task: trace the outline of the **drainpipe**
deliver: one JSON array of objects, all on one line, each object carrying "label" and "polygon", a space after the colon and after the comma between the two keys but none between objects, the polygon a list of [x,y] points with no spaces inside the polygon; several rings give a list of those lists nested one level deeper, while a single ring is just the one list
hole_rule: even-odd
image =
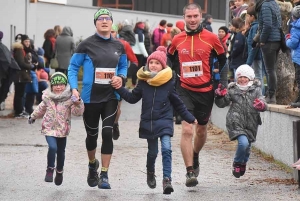
[{"label": "drainpipe", "polygon": [[27,17],[28,13],[28,0],[25,0],[25,33],[27,36],[27,22],[28,20],[27,21],[28,15]]},{"label": "drainpipe", "polygon": [[226,27],[228,27],[229,23],[229,14],[230,16],[229,9],[230,9],[229,6],[229,0],[226,0],[226,9],[225,18],[226,22],[224,23],[226,23]]}]

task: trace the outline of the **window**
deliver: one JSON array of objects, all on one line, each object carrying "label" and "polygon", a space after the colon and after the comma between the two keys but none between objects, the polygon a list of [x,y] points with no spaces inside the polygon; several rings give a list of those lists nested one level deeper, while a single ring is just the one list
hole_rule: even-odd
[{"label": "window", "polygon": [[133,10],[134,8],[134,0],[98,0],[97,2],[97,6],[100,7],[105,7],[121,9],[126,9]]}]

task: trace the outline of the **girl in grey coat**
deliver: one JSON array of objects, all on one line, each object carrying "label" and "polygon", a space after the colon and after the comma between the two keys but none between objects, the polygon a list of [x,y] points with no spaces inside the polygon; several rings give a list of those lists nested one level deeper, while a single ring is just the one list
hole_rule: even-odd
[{"label": "girl in grey coat", "polygon": [[55,49],[55,53],[58,61],[59,67],[59,68],[54,70],[57,72],[61,72],[65,74],[67,74],[67,71],[72,54],[73,55],[75,48],[75,43],[73,37],[73,33],[71,28],[67,26],[66,25],[63,29],[61,34],[56,38]]},{"label": "girl in grey coat", "polygon": [[267,105],[263,96],[262,95],[260,83],[258,80],[254,80],[255,75],[253,69],[248,65],[244,64],[239,67],[236,71],[235,76],[237,82],[233,82],[228,85],[228,90],[220,86],[215,90],[216,96],[215,102],[218,107],[223,108],[231,103],[230,108],[227,114],[226,119],[226,126],[228,131],[229,137],[231,141],[238,140],[238,144],[233,164],[233,175],[237,178],[244,175],[246,168],[246,164],[249,158],[250,154],[251,147],[251,143],[255,142],[257,133],[258,126],[262,124],[259,112],[263,112],[267,109]]}]

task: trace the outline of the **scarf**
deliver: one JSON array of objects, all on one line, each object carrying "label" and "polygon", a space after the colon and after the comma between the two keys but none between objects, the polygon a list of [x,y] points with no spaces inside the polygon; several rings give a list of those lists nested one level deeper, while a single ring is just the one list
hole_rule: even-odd
[{"label": "scarf", "polygon": [[239,88],[240,90],[245,91],[249,89],[253,84],[253,81],[249,81],[248,84],[243,86],[238,84],[237,82],[236,84]]},{"label": "scarf", "polygon": [[160,86],[164,84],[169,81],[172,77],[172,71],[170,67],[166,67],[166,68],[162,70],[157,73],[154,73],[149,71],[147,66],[143,67],[142,67],[138,70],[137,75],[138,79],[146,81],[149,85],[154,86]]},{"label": "scarf", "polygon": [[199,33],[203,30],[203,27],[201,23],[198,28],[196,30],[192,30],[188,29],[186,25],[185,26],[184,28],[187,34],[189,35],[193,35]]},{"label": "scarf", "polygon": [[55,49],[55,45],[56,39],[54,37],[50,37],[49,39],[51,43],[52,47],[52,51],[53,50]]},{"label": "scarf", "polygon": [[51,91],[51,86],[50,86],[43,92],[44,94],[42,95],[54,101],[55,102],[61,102],[66,101],[71,98],[72,92],[71,94],[70,86],[71,85],[67,84],[65,90],[60,94],[56,94]]}]

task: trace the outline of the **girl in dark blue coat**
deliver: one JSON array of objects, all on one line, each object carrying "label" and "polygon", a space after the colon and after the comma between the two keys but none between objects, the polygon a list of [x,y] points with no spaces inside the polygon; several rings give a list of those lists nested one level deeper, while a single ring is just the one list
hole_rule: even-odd
[{"label": "girl in dark blue coat", "polygon": [[160,45],[157,50],[148,57],[146,66],[139,69],[137,73],[137,76],[139,80],[137,86],[133,89],[131,93],[123,87],[116,90],[124,100],[132,104],[136,103],[142,98],[142,111],[139,132],[139,137],[142,138],[147,139],[148,144],[147,163],[147,183],[150,188],[156,188],[155,171],[155,162],[158,152],[158,137],[161,141],[161,147],[163,167],[163,194],[169,194],[174,191],[171,182],[172,161],[171,138],[173,135],[174,130],[173,125],[173,107],[187,123],[197,123],[197,121],[193,115],[189,112],[175,91],[174,84],[175,80],[172,77],[172,69],[166,65],[167,58],[166,57],[166,48]]}]

